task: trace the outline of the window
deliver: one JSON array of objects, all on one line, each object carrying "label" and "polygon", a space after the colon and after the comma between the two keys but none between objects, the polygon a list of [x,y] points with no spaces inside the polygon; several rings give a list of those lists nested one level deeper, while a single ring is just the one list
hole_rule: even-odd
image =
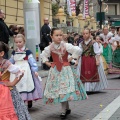
[{"label": "window", "polygon": [[117,4],[108,4],[108,13],[105,14],[107,15],[117,15]]}]

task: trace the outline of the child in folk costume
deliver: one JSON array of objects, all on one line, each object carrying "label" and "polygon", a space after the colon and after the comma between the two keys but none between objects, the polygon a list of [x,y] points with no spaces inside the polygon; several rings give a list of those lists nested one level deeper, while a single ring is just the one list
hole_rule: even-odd
[{"label": "child in folk costume", "polygon": [[105,25],[103,28],[103,32],[104,33],[100,34],[100,36],[103,40],[104,44],[103,45],[103,55],[108,65],[109,68],[112,60],[112,49],[110,44],[109,41],[111,38],[112,36],[113,38],[113,34],[109,32],[108,33],[108,29]]},{"label": "child in folk costume", "polygon": [[112,61],[111,66],[109,69],[109,73],[115,73],[120,74],[120,43],[118,37],[112,37],[111,42],[110,40],[113,51]]},{"label": "child in folk costume", "polygon": [[[19,82],[23,75],[23,72],[16,66],[10,63],[9,60],[7,60],[3,58],[4,54],[8,52],[8,48],[6,44],[2,42],[0,42],[0,120],[32,120],[24,103],[18,91],[16,90],[15,85]],[[16,76],[15,78],[12,83],[11,81],[10,83],[10,73],[16,74],[14,75]]]},{"label": "child in folk costume", "polygon": [[119,55],[120,51],[120,27],[118,27],[117,30],[117,35],[116,33],[115,37],[112,38],[111,43],[113,51],[112,62],[110,70],[109,68],[110,72],[111,73],[115,73],[120,74],[120,53]]},{"label": "child in folk costume", "polygon": [[[15,38],[14,37],[14,41],[17,47],[17,49],[12,52],[12,57],[11,55],[10,61],[14,64],[18,65],[21,69],[25,71],[24,74],[23,78],[21,80],[16,86],[21,95],[21,96],[24,101],[28,101],[28,108],[31,108],[32,106],[32,102],[33,100],[37,100],[41,98],[42,98],[42,88],[40,80],[39,81],[40,77],[38,75],[37,70],[38,72],[38,67],[34,58],[33,57],[32,52],[26,48],[25,43],[25,39],[23,35],[21,34],[17,34]],[[13,78],[15,77],[13,76],[15,75],[11,74],[11,81],[12,79]]]},{"label": "child in folk costume", "polygon": [[82,55],[81,58],[80,77],[83,83],[84,83],[85,89],[85,90],[89,92],[94,91],[99,91],[104,89],[107,88],[108,83],[107,80],[104,70],[103,65],[101,60],[98,59],[101,57],[99,57],[102,53],[102,49],[97,42],[92,41],[90,38],[90,31],[89,29],[85,29],[83,32],[83,35],[84,41],[80,44],[79,45],[80,48],[83,49]]},{"label": "child in folk costume", "polygon": [[[107,76],[108,72],[108,65],[105,59],[102,54],[100,56],[97,57],[99,57],[98,61],[100,62],[100,58],[102,60],[104,71]],[[100,50],[101,48],[101,50],[103,54],[103,46],[102,45],[103,41],[102,41],[100,36],[96,36],[96,42],[98,43]]]},{"label": "child in folk costume", "polygon": [[[44,101],[46,104],[55,103],[53,104],[60,103],[61,103],[62,108],[62,112],[60,116],[62,119],[66,118],[67,115],[70,114],[71,110],[70,111],[68,101],[75,100],[82,100],[87,98],[87,95],[80,80],[78,76],[72,72],[72,70],[68,61],[68,53],[71,53],[72,55],[69,59],[70,62],[73,58],[78,58],[81,52],[80,48],[71,44],[63,42],[62,39],[62,32],[61,30],[57,28],[53,28],[51,32],[51,35],[53,42],[52,44],[45,48],[41,55],[42,62],[51,67],[49,73],[46,83],[44,93]],[[48,62],[49,61],[48,58],[51,54],[52,55],[53,61],[52,63]]]},{"label": "child in folk costume", "polygon": [[[120,73],[120,45],[119,41],[115,41],[117,42],[117,44],[116,48],[113,53],[112,66],[119,69],[117,69],[119,71],[116,73]],[[114,70],[116,71],[116,69]]]}]

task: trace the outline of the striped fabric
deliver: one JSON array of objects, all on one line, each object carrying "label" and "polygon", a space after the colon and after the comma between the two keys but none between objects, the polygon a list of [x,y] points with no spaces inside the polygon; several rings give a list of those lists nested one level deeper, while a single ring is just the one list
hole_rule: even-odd
[{"label": "striped fabric", "polygon": [[89,92],[95,91],[99,91],[103,90],[107,88],[108,84],[107,78],[105,74],[102,62],[102,58],[100,61],[100,65],[98,67],[98,71],[100,79],[100,82],[94,82],[92,83],[88,82],[84,84],[85,88],[86,91]]},{"label": "striped fabric", "polygon": [[[9,81],[10,76],[10,72],[6,70],[2,75],[0,80],[1,82],[4,81]],[[12,89],[12,87],[8,87],[10,88],[11,91]]]},{"label": "striped fabric", "polygon": [[2,73],[1,79],[2,81],[7,80],[9,80],[10,76],[10,72],[8,71],[6,71],[3,75]]}]

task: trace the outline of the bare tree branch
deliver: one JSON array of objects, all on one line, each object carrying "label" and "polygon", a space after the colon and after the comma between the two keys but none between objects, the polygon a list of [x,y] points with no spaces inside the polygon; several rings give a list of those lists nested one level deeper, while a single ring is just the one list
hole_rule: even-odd
[{"label": "bare tree branch", "polygon": [[60,0],[54,0],[59,4],[60,4]]}]

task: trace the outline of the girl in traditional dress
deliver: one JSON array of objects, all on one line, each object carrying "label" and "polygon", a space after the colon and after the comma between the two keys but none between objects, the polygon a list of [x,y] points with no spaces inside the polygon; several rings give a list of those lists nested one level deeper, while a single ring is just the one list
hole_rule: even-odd
[{"label": "girl in traditional dress", "polygon": [[113,34],[109,32],[108,31],[108,27],[104,26],[103,28],[103,32],[104,33],[100,34],[100,36],[103,40],[104,44],[103,42],[103,55],[108,65],[108,67],[110,67],[112,60],[112,50],[111,46],[109,42],[111,38],[112,36],[113,38]]},{"label": "girl in traditional dress", "polygon": [[109,69],[110,73],[115,73],[120,74],[120,27],[118,27],[117,30],[117,35],[116,33],[115,37],[112,38],[111,43],[113,51],[113,55],[112,60],[111,68]]},{"label": "girl in traditional dress", "polygon": [[[71,44],[63,42],[62,39],[62,32],[61,30],[57,28],[53,28],[51,32],[51,35],[53,42],[52,44],[45,48],[41,55],[42,62],[51,67],[49,72],[45,87],[44,94],[44,101],[46,104],[55,103],[53,104],[60,103],[61,103],[62,108],[62,112],[60,116],[62,119],[66,118],[67,115],[71,113],[71,111],[69,107],[68,101],[77,100],[82,100],[87,98],[87,95],[81,82],[78,76],[74,73],[73,72],[70,66],[70,65],[69,61],[70,61],[75,58],[77,59],[79,56],[81,52],[80,48]],[[52,55],[53,61],[52,63],[48,62],[48,56],[49,58],[51,54]],[[68,61],[68,53],[70,53],[72,54]]]},{"label": "girl in traditional dress", "polygon": [[[32,106],[32,102],[33,100],[37,100],[41,98],[42,98],[42,90],[41,81],[40,83],[41,78],[38,75],[37,70],[38,72],[38,67],[36,62],[34,58],[33,57],[32,52],[26,48],[25,43],[25,39],[23,35],[21,34],[17,34],[15,38],[14,37],[14,41],[17,47],[17,49],[12,52],[12,57],[11,55],[10,61],[14,64],[18,65],[21,69],[25,71],[24,74],[23,78],[21,80],[17,85],[16,83],[16,86],[21,95],[21,96],[24,101],[28,101],[28,108],[31,108]],[[14,76],[15,75],[11,74],[10,79],[13,80]]]},{"label": "girl in traditional dress", "polygon": [[109,73],[115,73],[120,74],[120,43],[118,39],[118,37],[113,37],[111,40],[111,44],[113,51],[112,61],[111,66],[109,69]]},{"label": "girl in traditional dress", "polygon": [[85,29],[83,32],[83,36],[84,40],[80,45],[79,43],[79,47],[83,50],[81,58],[81,65],[79,69],[81,69],[80,72],[80,78],[84,84],[85,88],[85,90],[89,92],[94,91],[99,91],[104,89],[107,88],[108,83],[107,80],[104,70],[103,65],[101,60],[99,61],[97,61],[97,60],[102,53],[102,49],[97,42],[92,41],[90,38],[90,31],[89,29]]},{"label": "girl in traditional dress", "polygon": [[[23,75],[23,72],[16,66],[10,63],[8,60],[4,59],[3,58],[4,54],[8,52],[8,48],[6,44],[2,42],[0,42],[0,120],[32,120],[24,103],[20,96],[15,87],[15,85],[19,82]],[[16,76],[15,78],[12,83],[11,81],[10,83],[10,73],[16,74],[14,75]]]},{"label": "girl in traditional dress", "polygon": [[116,48],[113,53],[112,66],[116,68],[118,68],[118,72],[120,73],[120,45],[119,41],[116,41],[117,44]]},{"label": "girl in traditional dress", "polygon": [[[98,61],[100,62],[100,58],[102,60],[104,71],[107,76],[108,72],[108,65],[105,59],[101,53],[100,56],[97,57],[100,57]],[[103,42],[100,36],[96,36],[96,42],[98,43],[99,47],[100,48],[102,53],[103,53],[103,48],[102,44]]]}]

